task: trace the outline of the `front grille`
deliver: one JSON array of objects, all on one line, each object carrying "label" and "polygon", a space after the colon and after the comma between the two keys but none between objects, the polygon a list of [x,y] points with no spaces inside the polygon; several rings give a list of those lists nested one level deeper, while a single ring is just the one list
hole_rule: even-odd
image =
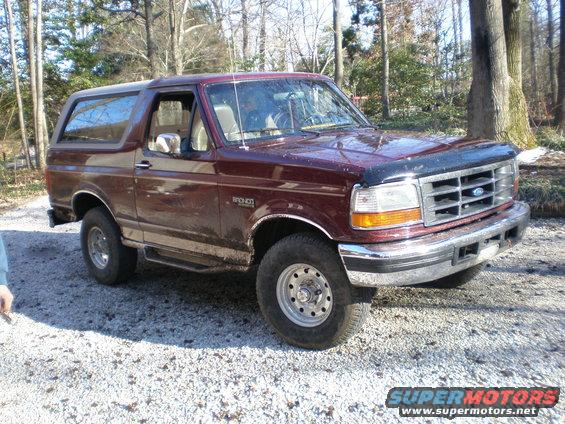
[{"label": "front grille", "polygon": [[514,192],[515,166],[514,161],[508,161],[421,178],[419,182],[422,196],[424,221],[425,226],[435,225],[455,220],[483,212],[503,204],[512,199]]}]

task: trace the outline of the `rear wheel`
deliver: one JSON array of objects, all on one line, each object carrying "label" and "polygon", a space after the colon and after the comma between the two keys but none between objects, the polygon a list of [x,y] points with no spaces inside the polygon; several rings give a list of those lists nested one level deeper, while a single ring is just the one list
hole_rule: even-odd
[{"label": "rear wheel", "polygon": [[360,329],[369,312],[374,289],[352,287],[349,281],[336,251],[330,244],[312,234],[304,233],[289,236],[275,244],[266,254],[260,264],[257,275],[257,294],[260,307],[266,319],[283,339],[291,344],[306,348],[321,349],[332,347],[345,341]]},{"label": "rear wheel", "polygon": [[109,285],[115,285],[128,279],[135,271],[137,260],[137,250],[124,246],[121,242],[121,233],[119,227],[106,209],[101,206],[88,211],[83,219],[81,229],[81,245],[84,260],[90,272],[99,283]]},{"label": "rear wheel", "polygon": [[433,281],[426,284],[431,287],[442,288],[456,288],[461,286],[469,282],[477,276],[481,272],[486,268],[486,262],[484,262],[456,273]]}]

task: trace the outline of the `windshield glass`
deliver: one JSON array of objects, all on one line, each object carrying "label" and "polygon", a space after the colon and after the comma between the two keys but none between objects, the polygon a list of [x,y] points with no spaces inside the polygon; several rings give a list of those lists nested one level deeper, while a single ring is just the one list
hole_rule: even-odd
[{"label": "windshield glass", "polygon": [[340,92],[325,81],[291,78],[285,79],[280,78],[250,81],[241,81],[213,84],[205,88],[212,105],[218,123],[228,144],[238,144],[243,141],[255,141],[279,137],[287,135],[321,131],[333,128],[369,125],[365,119]]}]

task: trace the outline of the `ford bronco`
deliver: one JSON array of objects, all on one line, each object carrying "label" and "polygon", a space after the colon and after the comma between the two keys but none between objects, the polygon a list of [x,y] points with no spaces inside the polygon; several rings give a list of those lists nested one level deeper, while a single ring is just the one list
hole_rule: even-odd
[{"label": "ford bronco", "polygon": [[117,284],[134,274],[139,251],[147,260],[196,272],[257,270],[256,285],[259,308],[282,339],[302,347],[323,349],[343,342],[364,324],[376,287],[427,283],[454,288],[472,279],[493,256],[519,242],[529,221],[529,206],[516,200],[518,181],[517,150],[509,143],[454,138],[393,134],[377,130],[328,78],[312,74],[288,73],[241,74],[180,76],[79,91],[71,96],[62,111],[48,151],[46,179],[52,209],[48,213],[51,225],[82,220],[80,238],[85,264],[98,283]]}]

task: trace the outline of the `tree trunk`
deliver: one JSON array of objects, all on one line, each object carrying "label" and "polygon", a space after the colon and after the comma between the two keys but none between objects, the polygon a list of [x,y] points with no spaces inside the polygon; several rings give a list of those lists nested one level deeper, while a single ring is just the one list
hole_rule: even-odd
[{"label": "tree trunk", "polygon": [[11,6],[11,0],[4,0],[5,10],[10,52],[11,58],[13,82],[15,89],[17,103],[20,132],[22,147],[25,157],[26,165],[29,169],[31,166],[31,161],[26,131],[22,98],[20,89],[18,65],[15,47],[14,26],[14,18]]},{"label": "tree trunk", "polygon": [[176,5],[175,0],[169,0],[169,8],[168,12],[169,18],[169,27],[171,50],[171,58],[173,70],[174,75],[182,75],[183,70],[181,62],[179,56],[178,33],[179,29],[177,26],[177,18]]},{"label": "tree trunk", "polygon": [[558,95],[557,112],[557,123],[562,134],[565,133],[565,0],[560,0],[560,53],[558,74],[559,82]]},{"label": "tree trunk", "polygon": [[554,47],[554,40],[553,9],[552,0],[547,0],[547,32],[548,30],[547,44],[549,59],[549,71],[551,91],[551,106],[554,110],[557,102],[557,79],[555,70]]},{"label": "tree trunk", "polygon": [[342,40],[342,32],[341,21],[340,17],[341,9],[340,0],[333,0],[333,9],[334,43],[334,67],[335,65],[334,78],[335,82],[338,87],[341,88],[343,83],[343,63]]},{"label": "tree trunk", "polygon": [[537,23],[537,12],[532,7],[531,14],[529,21],[530,41],[530,75],[532,86],[532,90],[534,105],[533,110],[535,115],[537,115],[539,111],[540,105],[539,90],[537,73],[536,40],[538,28]]},{"label": "tree trunk", "polygon": [[389,83],[389,62],[388,39],[388,34],[386,14],[386,0],[381,0],[379,6],[380,15],[381,43],[382,67],[381,95],[382,99],[382,113],[383,119],[390,119]]},{"label": "tree trunk", "polygon": [[521,33],[522,11],[524,8],[524,0],[503,0],[503,11],[504,27],[507,57],[507,64],[509,76],[510,124],[507,131],[509,139],[521,147],[527,147],[535,145],[535,140],[529,124],[529,120],[527,103],[522,88],[522,38]]},{"label": "tree trunk", "polygon": [[37,95],[37,77],[35,53],[35,34],[34,25],[33,4],[33,0],[27,0],[27,13],[26,17],[27,23],[25,32],[27,36],[27,58],[29,70],[30,84],[30,89],[32,97],[33,112],[34,132],[35,158],[36,166],[40,167],[40,138],[42,138],[42,132],[39,131],[39,121]]},{"label": "tree trunk", "polygon": [[454,45],[454,56],[455,60],[454,60],[457,64],[458,60],[458,56],[460,51],[459,42],[459,27],[457,18],[456,5],[456,1],[458,0],[451,0],[452,18],[453,35]]},{"label": "tree trunk", "polygon": [[469,136],[476,138],[486,138],[504,141],[509,124],[509,80],[507,64],[502,8],[501,0],[469,0],[470,8],[472,47],[472,82],[469,96],[468,117],[468,127]]},{"label": "tree trunk", "polygon": [[36,31],[36,61],[37,83],[37,103],[38,125],[38,130],[39,140],[38,145],[39,149],[37,153],[39,158],[40,169],[45,169],[46,163],[46,148],[48,141],[48,136],[45,113],[44,98],[43,75],[43,42],[42,21],[43,17],[42,4],[42,0],[37,0]]},{"label": "tree trunk", "polygon": [[463,59],[464,55],[463,31],[463,8],[462,1],[464,0],[457,0],[458,6],[458,23],[459,29],[458,33],[459,39],[459,52],[461,60]]},{"label": "tree trunk", "polygon": [[241,0],[241,14],[242,36],[242,50],[243,60],[246,61],[248,60],[250,55],[249,50],[249,24],[248,15],[247,0]]},{"label": "tree trunk", "polygon": [[460,79],[460,68],[459,64],[460,60],[459,31],[459,27],[457,18],[456,1],[458,0],[451,0],[452,17],[453,37],[453,42],[454,46],[453,51],[453,61],[454,73],[453,92],[458,91],[458,87]]},{"label": "tree trunk", "polygon": [[153,79],[157,78],[159,74],[157,68],[155,48],[153,29],[154,25],[154,20],[152,4],[152,0],[144,0],[145,14],[146,39],[147,49],[147,55],[149,62],[150,72],[152,80]]},{"label": "tree trunk", "polygon": [[266,22],[267,0],[260,0],[260,20],[259,43],[259,71],[265,71],[266,63]]}]

